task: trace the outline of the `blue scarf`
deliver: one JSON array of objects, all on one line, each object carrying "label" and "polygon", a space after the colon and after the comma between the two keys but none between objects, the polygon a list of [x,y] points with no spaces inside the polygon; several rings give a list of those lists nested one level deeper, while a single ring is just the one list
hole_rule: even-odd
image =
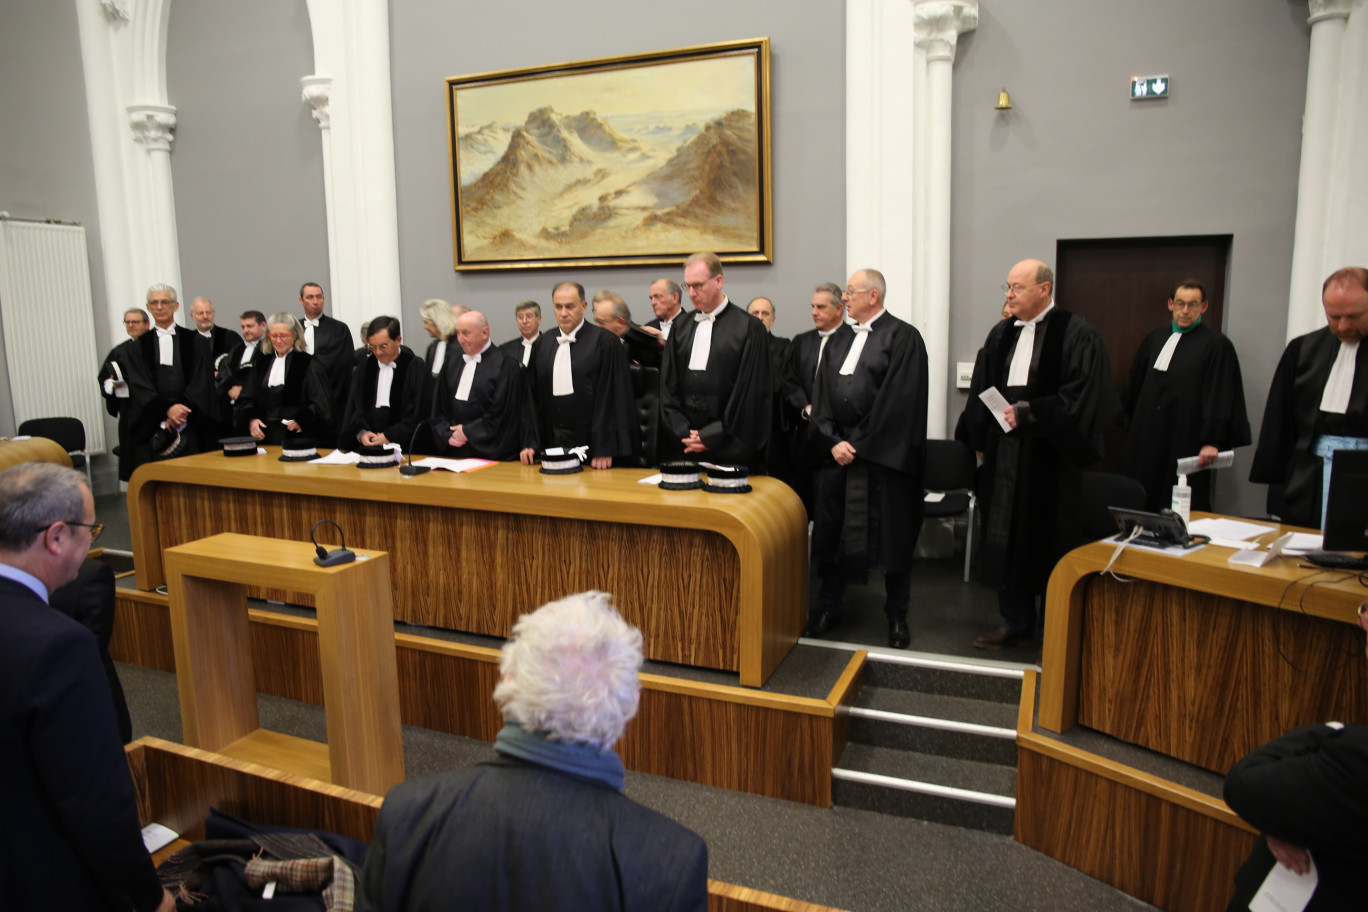
[{"label": "blue scarf", "polygon": [[601,753],[595,748],[587,745],[549,740],[544,734],[527,732],[518,722],[508,721],[497,736],[494,747],[496,752],[559,771],[583,779],[606,785],[618,791],[622,790],[625,778],[625,769],[618,755],[610,748]]}]

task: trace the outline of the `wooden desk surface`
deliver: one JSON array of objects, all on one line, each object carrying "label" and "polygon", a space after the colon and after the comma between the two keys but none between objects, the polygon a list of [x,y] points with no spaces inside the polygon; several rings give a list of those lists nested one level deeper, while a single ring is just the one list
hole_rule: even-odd
[{"label": "wooden desk surface", "polygon": [[[643,469],[586,470],[570,476],[542,475],[536,467],[504,462],[465,475],[436,471],[408,479],[397,471],[278,462],[276,447],[264,456],[228,458],[217,452],[144,465],[135,472],[129,490],[129,511],[139,588],[151,590],[165,581],[161,549],[223,530],[298,540],[314,520],[330,515],[347,530],[348,542],[391,553],[396,620],[504,637],[519,613],[571,592],[595,587],[614,592],[626,617],[644,630],[650,659],[739,671],[743,685],[760,686],[796,642],[806,611],[806,516],[799,498],[786,484],[765,476],[752,479],[753,492],[737,495],[668,491],[638,483],[651,472]],[[323,525],[318,540],[336,545],[336,531]]]},{"label": "wooden desk surface", "polygon": [[[1253,745],[1281,732],[1280,724],[1327,708],[1335,695],[1319,693],[1327,687],[1342,694],[1340,709],[1357,710],[1360,688],[1352,679],[1368,679],[1361,634],[1357,630],[1357,608],[1368,592],[1353,573],[1305,567],[1297,557],[1279,557],[1263,568],[1228,563],[1233,549],[1209,545],[1180,556],[1129,547],[1111,568],[1117,576],[1138,581],[1128,586],[1096,576],[1112,557],[1116,543],[1096,542],[1071,551],[1056,566],[1048,587],[1039,724],[1059,733],[1079,722],[1085,633],[1115,674],[1130,675],[1124,668],[1138,668],[1126,683],[1094,679],[1095,686],[1110,691],[1097,697],[1116,718],[1126,714],[1136,730],[1148,724],[1137,707],[1147,705],[1151,717],[1181,709],[1190,713],[1203,694],[1240,691],[1223,713],[1249,732],[1259,729],[1264,736]],[[1286,686],[1287,698],[1276,698],[1276,679],[1303,674],[1289,654],[1330,656],[1347,667],[1334,669],[1334,679],[1346,675],[1346,688],[1336,688],[1330,678]],[[1105,613],[1105,626],[1095,631],[1083,621],[1095,602]],[[1189,733],[1192,756],[1205,756],[1212,746],[1200,744],[1201,733]],[[1259,539],[1266,544],[1287,531],[1313,531],[1280,524]],[[1160,720],[1176,728],[1198,726],[1195,714],[1180,720]],[[1151,680],[1147,693],[1124,692],[1144,679]],[[1213,751],[1213,769],[1230,751]],[[1177,663],[1166,680],[1160,663]],[[1155,698],[1173,699],[1173,706],[1160,709]],[[1250,713],[1259,715],[1258,726],[1250,722]],[[1252,611],[1250,604],[1274,611]],[[1258,688],[1271,690],[1256,698]]]}]

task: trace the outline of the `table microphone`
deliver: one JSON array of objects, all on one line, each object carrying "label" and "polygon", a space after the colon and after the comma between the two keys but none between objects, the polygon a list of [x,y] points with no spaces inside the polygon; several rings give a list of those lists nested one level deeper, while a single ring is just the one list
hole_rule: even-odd
[{"label": "table microphone", "polygon": [[431,468],[427,466],[416,466],[412,464],[413,451],[418,433],[426,426],[421,420],[416,426],[410,441],[407,456],[407,463],[400,467],[400,474],[407,477],[417,476],[431,471]]}]

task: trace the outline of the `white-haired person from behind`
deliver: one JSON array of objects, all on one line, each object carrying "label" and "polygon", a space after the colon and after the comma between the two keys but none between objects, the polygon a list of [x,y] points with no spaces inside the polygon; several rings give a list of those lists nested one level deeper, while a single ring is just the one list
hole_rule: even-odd
[{"label": "white-haired person from behind", "polygon": [[386,795],[361,880],[361,908],[396,912],[459,907],[486,910],[705,910],[707,906],[707,848],[699,835],[622,794],[625,770],[613,747],[638,708],[642,637],[612,606],[609,594],[590,591],[552,602],[518,619],[500,657],[501,680],[493,694],[506,722],[495,741],[495,758],[469,768],[444,772],[399,784]]}]

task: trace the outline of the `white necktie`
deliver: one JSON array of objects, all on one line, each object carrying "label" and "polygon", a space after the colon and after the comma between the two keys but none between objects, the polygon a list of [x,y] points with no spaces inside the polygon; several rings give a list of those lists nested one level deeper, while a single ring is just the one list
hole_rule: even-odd
[{"label": "white necktie", "polygon": [[1178,332],[1172,332],[1170,336],[1165,342],[1154,364],[1154,369],[1158,371],[1167,372],[1174,352],[1183,334]]},{"label": "white necktie", "polygon": [[473,355],[463,354],[464,363],[455,394],[455,399],[461,401],[468,401],[476,370],[476,366],[481,360],[481,354]]},{"label": "white necktie", "polygon": [[569,346],[576,341],[575,336],[562,334],[557,339],[557,349],[554,359],[552,377],[552,396],[563,396],[572,395],[574,391],[571,367],[571,351]]},{"label": "white necktie", "polygon": [[314,331],[320,322],[316,319],[306,319],[304,322],[304,338],[306,347],[306,351],[310,354],[314,354],[315,348],[314,335]]},{"label": "white necktie", "polygon": [[282,386],[285,381],[285,364],[287,355],[277,355],[274,359],[268,377],[268,387]]},{"label": "white necktie", "polygon": [[688,369],[701,371],[706,370],[709,357],[713,327],[717,312],[709,313],[695,312],[694,319],[697,324],[692,341],[692,346]]},{"label": "white necktie", "polygon": [[1321,411],[1339,414],[1346,414],[1354,380],[1357,352],[1360,343],[1356,341],[1351,343],[1342,341],[1325,386],[1320,406]]},{"label": "white necktie", "polygon": [[674,318],[670,320],[662,320],[660,323],[660,327],[662,338],[668,340],[671,328]]},{"label": "white necktie", "polygon": [[849,376],[853,374],[872,328],[869,324],[854,324],[851,328],[856,334],[854,341],[839,371],[841,376]]},{"label": "white necktie", "polygon": [[528,365],[530,358],[530,354],[534,339],[529,339],[524,337],[521,341],[522,345],[522,358],[521,362],[524,367]]},{"label": "white necktie", "polygon": [[819,348],[814,368],[814,378],[819,373],[825,348],[829,338],[836,330],[834,329],[825,331],[818,330],[818,334],[820,339]]},{"label": "white necktie", "polygon": [[1019,387],[1024,386],[1028,383],[1031,360],[1037,324],[1035,321],[1018,321],[1014,324],[1021,327],[1021,331],[1019,335],[1010,365],[1007,381],[1007,387]]},{"label": "white necktie", "polygon": [[378,370],[375,408],[389,408],[391,404],[390,398],[396,366],[396,362],[383,363],[377,361]]},{"label": "white necktie", "polygon": [[244,346],[244,350],[240,360],[240,366],[248,364],[251,360],[256,350],[256,343],[252,342],[247,342]]},{"label": "white necktie", "polygon": [[435,376],[440,373],[444,363],[447,346],[447,341],[439,339],[435,352],[431,368],[431,375]]},{"label": "white necktie", "polygon": [[159,350],[159,364],[163,366],[173,366],[174,362],[174,351],[173,347],[174,331],[157,328],[156,330],[158,338]]}]

